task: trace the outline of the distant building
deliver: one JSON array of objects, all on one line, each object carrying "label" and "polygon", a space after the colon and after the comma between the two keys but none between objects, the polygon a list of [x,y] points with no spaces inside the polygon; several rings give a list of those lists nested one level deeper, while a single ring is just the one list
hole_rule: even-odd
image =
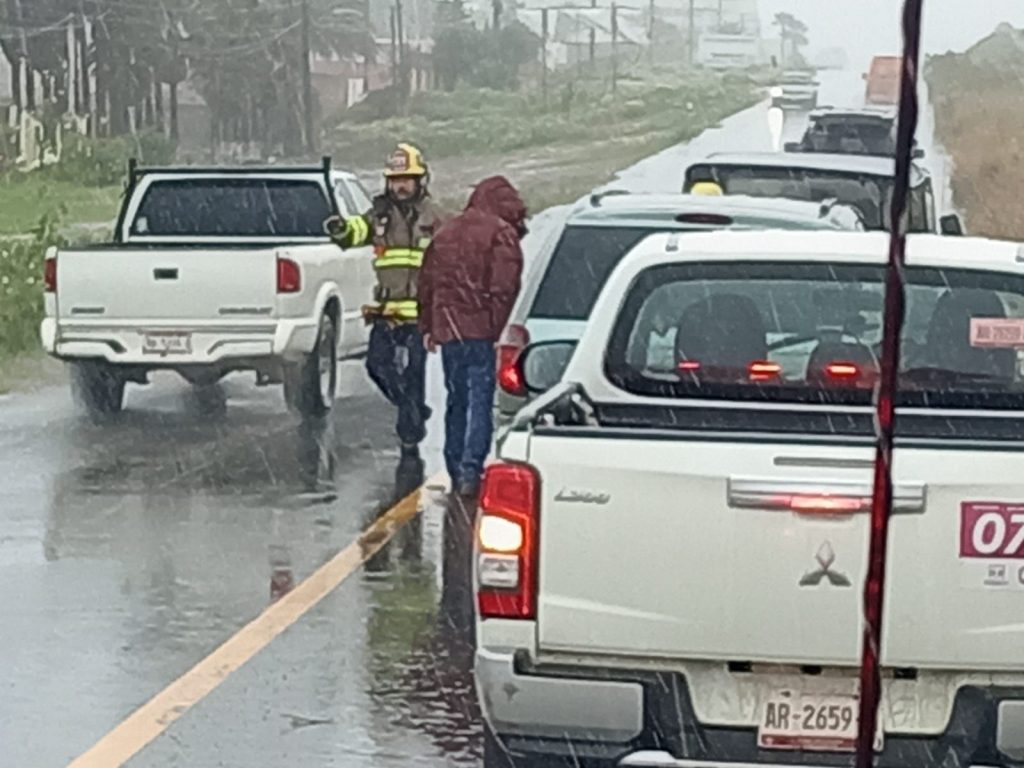
[{"label": "distant building", "polygon": [[[376,55],[368,61],[361,54],[343,58],[336,55],[328,56],[314,56],[312,63],[313,86],[317,93],[324,116],[356,105],[371,92],[390,87],[394,84],[394,71],[390,39],[376,39]],[[432,89],[434,85],[432,57],[433,40],[407,40],[405,47],[405,66],[407,70],[410,93]]]}]

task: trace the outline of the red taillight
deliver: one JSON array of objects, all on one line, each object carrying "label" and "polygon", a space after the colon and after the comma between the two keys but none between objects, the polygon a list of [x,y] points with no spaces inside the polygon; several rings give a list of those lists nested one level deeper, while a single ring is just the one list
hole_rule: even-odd
[{"label": "red taillight", "polygon": [[301,271],[299,265],[293,260],[279,257],[277,261],[277,292],[286,294],[300,292],[302,283],[301,278]]},{"label": "red taillight", "polygon": [[778,378],[783,370],[781,364],[764,361],[754,361],[748,367],[748,374],[751,381],[770,381]]},{"label": "red taillight", "polygon": [[496,464],[487,468],[483,481],[476,532],[477,554],[478,605],[482,618],[535,619],[537,594],[539,477],[533,468],[522,464]]},{"label": "red taillight", "polygon": [[51,256],[46,258],[44,262],[43,279],[44,287],[44,291],[48,293],[55,293],[57,289],[57,260],[55,256]]},{"label": "red taillight", "polygon": [[523,349],[529,344],[530,337],[526,328],[521,325],[510,325],[506,329],[498,346],[497,353],[497,382],[503,391],[514,396],[523,397],[528,394],[522,370],[519,365],[519,359]]},{"label": "red taillight", "polygon": [[685,373],[690,373],[698,371],[701,369],[701,363],[697,361],[688,361],[682,361],[677,364],[677,371]]},{"label": "red taillight", "polygon": [[795,495],[789,498],[788,505],[792,511],[802,514],[820,514],[833,515],[852,514],[868,510],[870,506],[870,499],[852,496],[804,495]]},{"label": "red taillight", "polygon": [[857,364],[840,362],[829,363],[825,368],[826,374],[830,377],[836,379],[857,379],[861,374],[861,370]]}]

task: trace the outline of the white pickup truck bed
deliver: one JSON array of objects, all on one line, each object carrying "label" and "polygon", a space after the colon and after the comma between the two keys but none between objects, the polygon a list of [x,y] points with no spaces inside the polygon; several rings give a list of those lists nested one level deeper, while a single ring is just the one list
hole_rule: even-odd
[{"label": "white pickup truck bed", "polygon": [[[675,239],[656,235],[638,246],[611,275],[561,383],[526,409],[499,442],[498,460],[485,477],[477,535],[477,681],[489,725],[485,765],[560,765],[564,753],[591,757],[593,766],[841,765],[850,760],[856,723],[874,438],[871,392],[886,237],[872,234],[723,233]],[[911,239],[903,387],[897,437],[882,659],[884,670],[877,766],[1007,765],[1024,759],[1024,483],[1024,386],[1018,349],[1024,348],[1024,273],[1015,244],[925,236]],[[679,319],[667,364],[651,320],[666,307]],[[540,345],[523,353],[527,379],[545,353]]]}]

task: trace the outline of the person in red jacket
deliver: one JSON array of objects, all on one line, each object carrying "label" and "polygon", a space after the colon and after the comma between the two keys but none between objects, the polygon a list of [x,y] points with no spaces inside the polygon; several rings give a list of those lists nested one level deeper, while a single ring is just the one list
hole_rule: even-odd
[{"label": "person in red jacket", "polygon": [[526,232],[527,209],[516,189],[504,177],[496,176],[483,180],[475,189],[464,212],[440,228],[426,252],[419,278],[418,295],[420,306],[419,327],[430,352],[440,347],[447,391],[444,457],[454,490],[467,497],[476,496],[493,435],[493,406],[496,382],[496,344],[508,320],[520,289],[523,261],[520,241]]}]

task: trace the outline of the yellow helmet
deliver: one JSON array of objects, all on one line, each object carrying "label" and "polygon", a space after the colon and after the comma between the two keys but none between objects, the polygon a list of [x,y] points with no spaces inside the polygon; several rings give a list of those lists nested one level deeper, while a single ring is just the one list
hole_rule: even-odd
[{"label": "yellow helmet", "polygon": [[691,194],[709,196],[724,196],[724,191],[720,185],[713,181],[702,181],[694,184],[691,188]]},{"label": "yellow helmet", "polygon": [[401,143],[390,156],[387,162],[384,174],[386,178],[405,177],[426,177],[428,173],[428,168],[422,152],[416,146],[406,143]]}]

